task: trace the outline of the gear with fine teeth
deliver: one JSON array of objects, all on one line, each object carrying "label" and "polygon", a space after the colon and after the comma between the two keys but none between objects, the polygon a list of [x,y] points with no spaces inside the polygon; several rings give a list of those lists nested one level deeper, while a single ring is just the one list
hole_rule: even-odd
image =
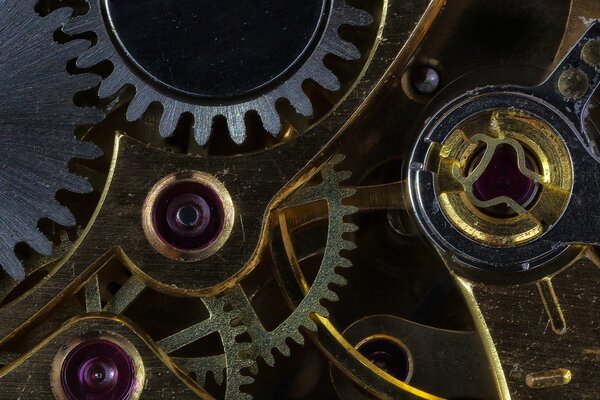
[{"label": "gear with fine teeth", "polygon": [[[247,373],[258,374],[258,360],[262,358],[269,367],[275,364],[274,349],[285,356],[290,356],[289,340],[303,345],[304,339],[301,328],[316,331],[317,327],[311,317],[314,313],[328,318],[329,313],[322,301],[337,301],[338,297],[331,285],[340,287],[346,285],[346,279],[340,275],[339,270],[351,267],[351,262],[343,256],[341,252],[355,249],[355,244],[343,238],[344,234],[354,232],[358,229],[354,224],[345,222],[344,218],[353,214],[358,210],[354,207],[341,204],[343,200],[354,194],[354,189],[343,188],[339,185],[350,177],[350,171],[334,171],[335,166],[343,160],[345,156],[337,155],[321,170],[322,182],[314,186],[303,188],[286,202],[286,209],[322,201],[327,201],[328,226],[326,242],[322,260],[317,274],[301,300],[288,317],[275,328],[271,330],[266,329],[257,315],[249,297],[239,284],[217,296],[202,299],[211,316],[208,320],[187,329],[162,342],[170,352],[192,342],[190,332],[197,331],[203,336],[214,331],[219,331],[224,349],[224,355],[207,359],[181,358],[175,360],[187,370],[194,372],[200,382],[204,382],[206,374],[211,373],[220,383],[225,377],[227,392],[225,398],[232,400],[247,400],[253,398],[243,391],[243,387],[254,383],[254,378]],[[246,334],[250,341],[239,342],[235,339]]]},{"label": "gear with fine teeth", "polygon": [[73,134],[75,126],[97,122],[98,113],[91,109],[81,109],[73,104],[73,93],[91,88],[97,84],[98,79],[92,75],[71,76],[66,69],[66,63],[87,47],[87,42],[78,40],[62,45],[53,41],[52,35],[69,19],[70,10],[59,10],[44,18],[35,14],[36,0],[6,0],[1,2],[2,10],[0,14],[0,47],[2,74],[0,78],[0,90],[3,94],[0,101],[0,151],[2,155],[0,174],[0,267],[16,280],[25,279],[24,266],[14,250],[17,244],[24,243],[40,254],[49,255],[53,252],[53,245],[37,226],[40,220],[47,219],[64,226],[72,226],[76,222],[70,211],[56,200],[57,191],[64,190],[76,193],[91,192],[91,185],[83,178],[75,175],[69,171],[68,164],[72,158],[91,159],[100,156],[100,150],[90,143],[78,141]]},{"label": "gear with fine teeth", "polygon": [[176,2],[160,0],[87,0],[90,10],[84,15],[75,17],[63,29],[70,35],[92,32],[97,36],[97,42],[81,54],[77,61],[79,67],[90,67],[104,61],[112,62],[113,70],[101,83],[98,95],[103,98],[112,95],[128,85],[136,89],[127,111],[127,120],[139,120],[152,103],[159,103],[163,108],[159,131],[163,138],[171,136],[183,114],[192,115],[195,141],[204,146],[210,139],[214,118],[226,117],[231,139],[239,145],[246,140],[246,115],[251,112],[258,114],[266,131],[276,137],[282,132],[282,122],[275,105],[284,98],[300,114],[309,118],[313,113],[313,106],[302,85],[309,79],[328,91],[337,91],[341,87],[339,79],[324,63],[325,56],[332,55],[348,61],[360,59],[361,54],[357,47],[341,38],[338,31],[343,26],[367,26],[373,21],[371,14],[347,5],[345,0],[260,0],[249,2],[233,0],[180,0]]}]

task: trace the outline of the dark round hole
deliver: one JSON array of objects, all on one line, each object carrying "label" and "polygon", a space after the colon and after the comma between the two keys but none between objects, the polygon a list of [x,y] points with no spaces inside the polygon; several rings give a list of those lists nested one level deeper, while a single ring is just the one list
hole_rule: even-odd
[{"label": "dark round hole", "polygon": [[[512,146],[506,145],[502,145],[496,149],[487,167],[483,173],[473,185],[473,192],[476,198],[482,201],[489,201],[503,196],[511,199],[525,208],[529,206],[537,195],[538,184],[530,178],[524,175],[518,167],[517,156],[516,150]],[[502,204],[492,208],[501,213],[509,211],[507,204]],[[530,159],[526,156],[526,168],[531,171],[535,171],[534,165]]]},{"label": "dark round hole", "polygon": [[398,379],[405,382],[409,376],[411,368],[409,356],[404,348],[398,343],[392,340],[383,338],[375,338],[362,343],[357,349],[360,353],[372,362],[377,367]]},{"label": "dark round hole", "polygon": [[133,361],[124,349],[115,343],[107,340],[87,340],[75,347],[66,357],[61,370],[61,383],[63,391],[69,400],[79,400],[83,399],[90,400],[126,400],[130,398],[135,385],[135,374]]},{"label": "dark round hole", "polygon": [[185,181],[174,184],[166,188],[159,196],[153,211],[153,221],[157,232],[163,241],[174,248],[182,250],[199,250],[208,246],[218,238],[223,229],[225,216],[223,205],[217,193],[211,188],[198,182]]},{"label": "dark round hole", "polygon": [[254,0],[250,1],[230,0],[179,0],[175,1],[155,0],[105,0],[109,18],[118,40],[134,62],[151,77],[170,88],[189,95],[221,99],[247,95],[273,83],[273,85],[303,62],[318,43],[329,12],[329,0]]}]

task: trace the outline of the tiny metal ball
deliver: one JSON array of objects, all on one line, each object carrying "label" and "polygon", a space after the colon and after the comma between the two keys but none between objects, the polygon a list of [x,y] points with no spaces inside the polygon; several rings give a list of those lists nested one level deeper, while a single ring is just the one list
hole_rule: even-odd
[{"label": "tiny metal ball", "polygon": [[438,90],[440,83],[441,79],[439,74],[437,70],[430,66],[421,66],[414,69],[411,73],[411,83],[414,89],[419,93],[423,95],[430,95],[434,93]]}]

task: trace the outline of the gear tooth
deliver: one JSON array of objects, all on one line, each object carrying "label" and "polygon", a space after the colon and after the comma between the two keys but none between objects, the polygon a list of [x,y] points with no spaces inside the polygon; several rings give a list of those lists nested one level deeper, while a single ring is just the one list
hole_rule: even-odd
[{"label": "gear tooth", "polygon": [[150,96],[143,89],[141,90],[138,89],[137,93],[136,93],[127,108],[126,117],[127,121],[132,122],[139,120],[143,115],[146,111],[150,105],[152,101]]},{"label": "gear tooth", "polygon": [[17,258],[13,251],[9,252],[0,252],[0,265],[8,274],[13,280],[17,281],[21,281],[25,279],[25,271],[21,261]]},{"label": "gear tooth", "polygon": [[255,376],[256,375],[260,372],[259,371],[258,365],[256,362],[252,362],[252,364],[251,365],[247,367],[250,373]]},{"label": "gear tooth", "polygon": [[282,343],[280,347],[278,349],[283,356],[286,357],[290,357],[291,351],[287,343]]},{"label": "gear tooth", "polygon": [[54,29],[58,29],[59,27],[63,27],[67,21],[69,21],[72,15],[72,9],[64,7],[55,10],[46,16],[42,17],[36,16],[38,18],[45,18],[45,25]]},{"label": "gear tooth", "polygon": [[173,107],[165,107],[162,114],[159,126],[160,137],[165,138],[170,137],[175,129],[181,114]]},{"label": "gear tooth", "polygon": [[354,26],[367,26],[371,25],[374,21],[374,17],[369,13],[366,11],[360,9],[354,8],[353,7],[354,13],[354,14],[352,18],[351,19],[351,24]]},{"label": "gear tooth", "polygon": [[[328,309],[323,306],[323,305],[319,303],[319,305],[315,307],[314,312],[314,313],[326,318],[328,318],[330,314]],[[315,331],[316,329],[316,323],[315,325]]]},{"label": "gear tooth", "polygon": [[93,88],[97,86],[101,83],[101,77],[97,75],[89,73],[85,73],[85,74],[76,75],[76,78],[80,88],[79,90],[88,90]]},{"label": "gear tooth", "polygon": [[319,69],[319,73],[315,74],[314,78],[317,83],[325,89],[334,92],[339,90],[341,86],[338,78],[333,72],[323,65]]},{"label": "gear tooth", "polygon": [[244,116],[245,118],[245,113],[240,108],[236,108],[230,112],[226,113],[226,117],[231,138],[236,144],[240,145],[245,141],[246,137],[246,130]]},{"label": "gear tooth", "polygon": [[332,171],[334,169],[332,168],[344,161],[346,157],[345,154],[339,153],[338,153],[331,157],[331,158],[327,164],[329,168],[331,168]]},{"label": "gear tooth", "polygon": [[195,140],[200,146],[206,145],[210,139],[212,131],[213,117],[212,115],[208,116],[201,112],[197,111],[193,115],[194,120],[193,124],[193,128]]},{"label": "gear tooth", "polygon": [[326,292],[325,296],[324,294],[324,299],[328,300],[332,302],[335,302],[339,301],[339,296],[334,292],[330,290],[331,291]]},{"label": "gear tooth", "polygon": [[356,60],[361,58],[361,53],[359,49],[353,44],[341,38],[337,32],[335,34],[323,43],[324,49],[326,53],[334,55],[339,57],[345,60]]},{"label": "gear tooth", "polygon": [[354,250],[358,247],[357,246],[355,243],[348,241],[343,241],[343,249],[349,251]]},{"label": "gear tooth", "polygon": [[255,379],[253,377],[244,375],[240,379],[240,383],[243,385],[250,385],[255,382]]},{"label": "gear tooth", "polygon": [[345,286],[348,284],[347,279],[340,275],[336,274],[332,277],[331,282],[332,283],[338,286]]},{"label": "gear tooth", "polygon": [[356,224],[348,223],[344,223],[344,231],[347,232],[351,233],[356,232],[360,229],[359,228]]},{"label": "gear tooth", "polygon": [[37,228],[33,228],[31,232],[26,236],[31,238],[27,243],[30,247],[38,253],[46,256],[50,256],[53,252],[53,248],[52,244]]},{"label": "gear tooth", "polygon": [[338,23],[335,26],[339,27],[343,25],[360,26],[367,26],[373,23],[374,19],[372,15],[366,11],[349,5],[344,1],[345,4],[341,5],[339,9],[332,15],[332,19]]},{"label": "gear tooth", "polygon": [[266,131],[270,133],[272,136],[277,137],[281,133],[282,127],[281,121],[280,117],[273,107],[272,111],[267,112],[263,111],[260,116],[264,127]]},{"label": "gear tooth", "polygon": [[340,193],[342,198],[347,198],[353,196],[356,192],[356,190],[352,188],[343,188],[345,189],[340,189]]},{"label": "gear tooth", "polygon": [[75,35],[80,34],[86,32],[84,27],[88,24],[87,19],[84,15],[79,17],[76,17],[69,20],[63,25],[62,31],[68,35]]},{"label": "gear tooth", "polygon": [[90,68],[94,66],[103,60],[103,44],[98,43],[98,44],[88,47],[85,51],[81,52],[80,56],[77,58],[76,63],[77,67],[85,69],[86,68]]},{"label": "gear tooth", "polygon": [[80,176],[73,174],[69,174],[63,185],[62,189],[64,189],[70,192],[75,193],[83,194],[84,193],[89,193],[93,191],[93,187],[88,180]]},{"label": "gear tooth", "polygon": [[289,336],[291,340],[300,345],[304,345],[305,340],[303,335],[302,334],[299,330],[293,330],[295,331],[291,332]]},{"label": "gear tooth", "polygon": [[[352,175],[352,172],[350,171],[345,170],[337,173],[339,181],[339,182],[343,182],[348,180]],[[351,190],[354,192],[354,191],[352,188]],[[350,195],[353,194],[352,192]],[[343,188],[342,190],[344,190]]]},{"label": "gear tooth", "polygon": [[275,360],[273,354],[270,352],[264,354],[263,357],[264,362],[270,367],[273,367],[275,363]]},{"label": "gear tooth", "polygon": [[73,154],[72,158],[85,159],[92,160],[100,157],[103,155],[103,151],[98,147],[94,143],[85,141],[78,141],[76,146],[73,147]]},{"label": "gear tooth", "polygon": [[[311,319],[307,319],[305,323],[303,325],[306,329],[312,332],[316,332],[318,328],[315,322]],[[318,314],[320,314],[320,312],[315,312]]]},{"label": "gear tooth", "polygon": [[97,5],[94,1],[86,1],[89,7],[89,11],[84,15],[74,17],[65,22],[63,28],[63,32],[69,35],[76,35],[88,32],[94,32],[98,28],[97,23],[98,14]]},{"label": "gear tooth", "polygon": [[[76,223],[75,219],[70,210],[56,201],[52,201],[54,202],[48,204],[48,209],[44,210],[47,215],[51,216],[51,219],[57,223],[63,226],[74,226]],[[52,251],[50,248],[50,252]]]},{"label": "gear tooth", "polygon": [[313,116],[314,110],[312,104],[308,96],[303,92],[301,88],[296,89],[292,93],[288,93],[287,97],[291,104],[298,113],[304,116],[309,117]]},{"label": "gear tooth", "polygon": [[254,400],[253,396],[250,396],[252,395],[246,393],[240,392],[236,397],[236,399],[243,400]]},{"label": "gear tooth", "polygon": [[84,108],[78,107],[77,111],[78,115],[74,117],[76,125],[94,125],[99,123],[105,119],[105,113],[98,109],[89,107]]},{"label": "gear tooth", "polygon": [[98,91],[98,96],[101,98],[105,98],[114,94],[118,91],[124,86],[125,86],[125,82],[120,79],[120,74],[115,70],[106,78],[101,82]]},{"label": "gear tooth", "polygon": [[[352,262],[349,260],[345,258],[341,257],[339,263],[338,267],[343,268],[349,268],[353,266]],[[347,283],[344,279],[344,284],[342,285],[346,285]]]}]

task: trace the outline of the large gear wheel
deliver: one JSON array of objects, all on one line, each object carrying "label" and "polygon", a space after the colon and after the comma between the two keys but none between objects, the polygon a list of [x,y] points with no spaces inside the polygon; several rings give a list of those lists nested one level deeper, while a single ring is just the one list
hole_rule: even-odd
[{"label": "large gear wheel", "polygon": [[86,48],[86,42],[78,40],[62,45],[53,41],[52,35],[69,17],[70,12],[66,10],[57,11],[44,18],[35,14],[34,8],[37,0],[5,0],[0,3],[2,10],[0,14],[0,51],[3,55],[1,63],[3,72],[0,78],[0,90],[3,94],[0,109],[0,151],[2,155],[2,166],[0,175],[0,265],[13,279],[20,280],[25,279],[25,270],[14,249],[17,244],[25,243],[40,254],[50,255],[54,247],[37,226],[40,219],[48,219],[63,226],[72,226],[76,222],[70,211],[56,200],[56,194],[60,189],[82,194],[91,191],[91,186],[85,179],[70,172],[68,164],[71,159],[91,159],[99,156],[99,150],[92,144],[77,140],[74,135],[75,126],[93,122],[97,120],[93,109],[81,109],[73,104],[73,93],[94,87],[98,80],[91,75],[71,76],[66,69],[66,63]]},{"label": "large gear wheel", "polygon": [[[344,234],[356,231],[357,227],[350,223],[344,222],[344,218],[356,212],[356,207],[343,205],[342,201],[354,193],[354,189],[341,188],[340,184],[349,178],[350,172],[346,171],[337,172],[333,169],[345,158],[339,154],[323,167],[321,174],[323,179],[321,183],[301,190],[286,203],[286,207],[294,207],[325,200],[328,206],[328,222],[327,241],[318,273],[302,300],[287,318],[273,330],[267,330],[261,322],[243,289],[238,284],[217,298],[206,298],[204,302],[210,314],[209,319],[167,338],[160,342],[169,352],[173,352],[215,331],[220,333],[225,353],[224,357],[212,358],[208,361],[189,359],[176,359],[182,366],[192,369],[202,384],[208,372],[222,380],[223,376],[222,371],[226,369],[227,393],[225,398],[233,400],[252,399],[239,388],[251,384],[254,380],[251,376],[245,375],[243,371],[258,372],[258,359],[264,360],[267,365],[273,366],[275,362],[273,351],[276,350],[285,356],[290,356],[289,339],[301,345],[305,341],[301,328],[316,332],[317,326],[311,317],[314,313],[327,318],[329,314],[322,301],[337,301],[338,297],[330,285],[342,286],[346,284],[345,278],[339,274],[338,268],[350,268],[352,263],[340,253],[356,248],[353,243],[343,238]],[[239,343],[235,339],[243,334],[249,335],[250,342]]]},{"label": "large gear wheel", "polygon": [[[100,84],[99,96],[103,98],[114,94],[126,86],[133,86],[136,92],[127,110],[127,120],[139,120],[152,103],[160,103],[163,109],[159,130],[162,138],[171,137],[182,114],[192,114],[195,141],[202,146],[210,140],[214,118],[226,117],[231,140],[241,145],[246,139],[246,115],[252,111],[258,114],[266,131],[277,137],[283,126],[275,104],[285,98],[300,115],[313,116],[313,106],[302,85],[308,80],[314,81],[325,90],[336,91],[340,89],[339,79],[324,63],[326,56],[333,55],[345,60],[357,60],[362,56],[357,47],[340,37],[339,30],[343,25],[364,26],[371,23],[372,18],[367,12],[348,6],[345,0],[319,0],[286,2],[263,0],[258,2],[220,1],[180,1],[175,4],[161,0],[124,2],[109,0],[88,0],[89,10],[86,14],[75,18],[65,26],[64,31],[73,35],[93,31],[97,36],[97,43],[82,53],[77,62],[78,67],[90,67],[104,61],[112,62],[113,70]],[[198,37],[207,38],[199,47]],[[227,16],[226,23],[215,16]]]}]

